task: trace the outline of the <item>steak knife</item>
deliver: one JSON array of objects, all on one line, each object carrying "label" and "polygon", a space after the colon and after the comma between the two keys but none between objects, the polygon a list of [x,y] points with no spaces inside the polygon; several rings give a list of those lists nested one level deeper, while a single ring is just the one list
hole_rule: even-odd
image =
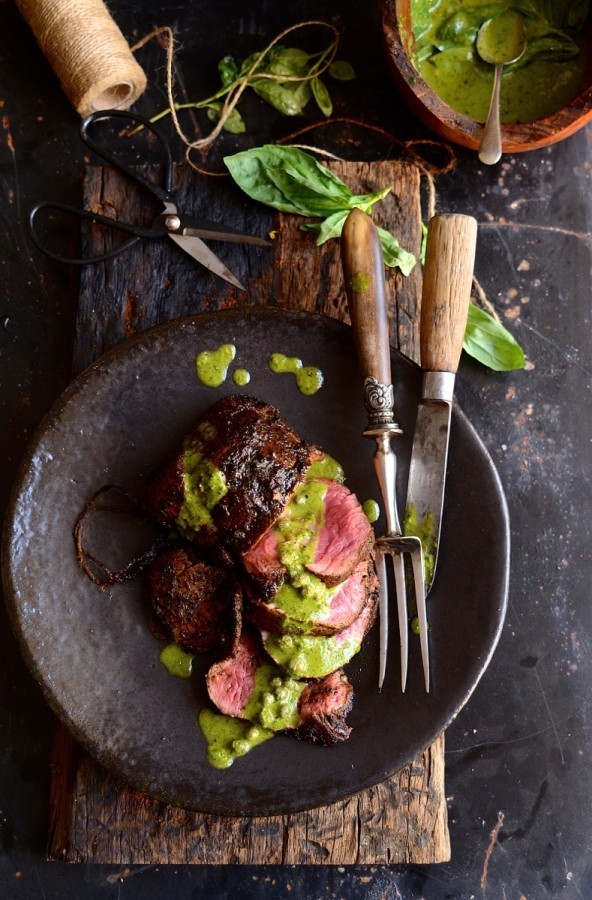
[{"label": "steak knife", "polygon": [[477,223],[474,217],[453,214],[432,217],[428,226],[421,307],[420,342],[421,364],[423,371],[421,400],[419,404],[412,448],[403,529],[404,534],[418,536],[422,542],[424,557],[425,590],[427,595],[434,578],[440,535],[445,486],[454,384],[462,349],[470,300],[476,245]]}]

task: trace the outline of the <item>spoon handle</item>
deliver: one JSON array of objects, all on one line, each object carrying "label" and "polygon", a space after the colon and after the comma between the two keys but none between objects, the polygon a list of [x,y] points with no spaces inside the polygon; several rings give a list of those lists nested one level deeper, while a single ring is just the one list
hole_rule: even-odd
[{"label": "spoon handle", "polygon": [[500,92],[503,66],[499,64],[495,66],[493,89],[487,119],[482,136],[479,152],[479,158],[483,164],[492,165],[499,161],[502,154],[500,118]]}]

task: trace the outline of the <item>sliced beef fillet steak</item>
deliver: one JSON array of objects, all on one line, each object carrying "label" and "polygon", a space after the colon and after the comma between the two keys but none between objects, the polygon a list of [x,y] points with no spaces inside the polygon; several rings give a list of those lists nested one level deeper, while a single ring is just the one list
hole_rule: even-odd
[{"label": "sliced beef fillet steak", "polygon": [[[335,586],[343,582],[351,575],[362,560],[367,559],[373,547],[374,537],[371,525],[356,496],[340,482],[312,478],[311,482],[324,483],[327,487],[324,495],[322,521],[316,533],[311,538],[315,548],[312,557],[305,567],[329,586]],[[281,560],[282,544],[281,523],[291,513],[288,505],[279,521],[273,524],[255,545],[243,555],[243,564],[258,593],[263,599],[271,600],[285,580],[286,570]]]},{"label": "sliced beef fillet steak", "polygon": [[348,739],[351,730],[344,720],[352,705],[353,690],[342,670],[335,672],[325,678],[309,682],[292,679],[266,659],[257,640],[244,632],[237,651],[231,656],[213,665],[205,676],[210,699],[221,713],[240,719],[245,719],[273,731],[285,731],[307,741],[328,745]]},{"label": "sliced beef fillet steak", "polygon": [[216,541],[236,556],[245,553],[281,514],[295,488],[304,478],[311,462],[322,455],[318,449],[309,445],[293,431],[275,407],[248,395],[230,395],[222,398],[206,411],[173,456],[153,475],[148,484],[146,506],[150,514],[163,524],[181,529],[186,538],[209,547]]},{"label": "sliced beef fillet steak", "polygon": [[242,590],[239,582],[232,571],[205,562],[192,548],[179,548],[160,555],[148,568],[149,593],[153,612],[158,624],[163,628],[168,638],[191,652],[202,653],[214,651],[224,655],[234,652],[237,648],[242,626]]},{"label": "sliced beef fillet steak", "polygon": [[367,557],[360,562],[346,581],[329,593],[329,598],[325,607],[320,606],[313,610],[303,600],[301,610],[293,600],[294,594],[290,593],[291,601],[285,610],[282,606],[282,590],[269,602],[263,601],[249,585],[245,585],[245,616],[263,630],[281,634],[332,635],[344,630],[355,621],[369,601],[376,595],[378,585],[372,557]]},{"label": "sliced beef fillet steak", "polygon": [[295,678],[321,678],[343,667],[359,652],[363,640],[375,621],[378,603],[378,594],[376,590],[369,597],[364,607],[356,619],[346,628],[331,636],[296,635],[292,634],[276,634],[269,632],[262,632],[263,645],[266,652],[280,668]]}]

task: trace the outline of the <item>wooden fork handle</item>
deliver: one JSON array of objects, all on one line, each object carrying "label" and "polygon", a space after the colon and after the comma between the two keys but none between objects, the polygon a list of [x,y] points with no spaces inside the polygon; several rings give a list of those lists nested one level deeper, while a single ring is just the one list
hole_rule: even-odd
[{"label": "wooden fork handle", "polygon": [[346,295],[360,364],[364,378],[370,377],[385,385],[391,385],[391,369],[388,318],[382,250],[377,229],[369,216],[360,209],[352,209],[344,224],[341,239],[341,253]]},{"label": "wooden fork handle", "polygon": [[379,235],[370,217],[358,208],[349,213],[343,228],[341,240],[341,252],[346,294],[363,381],[364,402],[368,416],[368,425],[363,434],[370,436],[388,432],[401,433],[394,419],[394,399],[392,383],[388,316],[384,272],[384,262]]}]

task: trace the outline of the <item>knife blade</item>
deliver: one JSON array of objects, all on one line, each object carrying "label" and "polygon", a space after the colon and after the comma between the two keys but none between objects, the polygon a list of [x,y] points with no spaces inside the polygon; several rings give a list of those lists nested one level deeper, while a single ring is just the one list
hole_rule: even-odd
[{"label": "knife blade", "polygon": [[421,398],[418,409],[411,455],[403,529],[403,534],[418,536],[423,545],[426,595],[432,585],[436,569],[444,499],[454,384],[461,353],[470,300],[476,246],[477,222],[473,217],[457,214],[433,216],[428,227],[421,307],[420,342],[421,364],[423,370]]}]

